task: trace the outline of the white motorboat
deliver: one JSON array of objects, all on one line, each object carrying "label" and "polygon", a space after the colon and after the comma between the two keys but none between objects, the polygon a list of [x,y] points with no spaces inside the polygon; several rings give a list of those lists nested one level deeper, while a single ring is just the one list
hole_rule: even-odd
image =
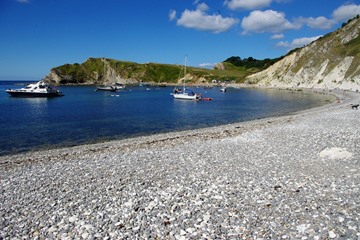
[{"label": "white motorboat", "polygon": [[225,93],[227,90],[227,88],[226,87],[222,87],[221,89],[220,87],[220,91]]},{"label": "white motorboat", "polygon": [[181,89],[175,89],[173,93],[174,99],[192,100],[200,100],[202,95],[194,93],[192,90],[188,89],[185,87],[186,69],[186,57],[185,60],[184,74],[183,83],[183,88]]},{"label": "white motorboat", "polygon": [[100,86],[96,87],[96,91],[113,91],[113,92],[117,91],[117,90],[116,86],[110,85],[112,86]]},{"label": "white motorboat", "polygon": [[125,89],[125,85],[124,85],[120,83],[115,83],[113,86],[118,90],[124,90]]},{"label": "white motorboat", "polygon": [[59,90],[55,87],[41,80],[42,81],[40,81],[36,83],[32,83],[23,88],[17,89],[10,89],[6,90],[6,92],[15,97],[53,97],[64,96],[64,94]]}]

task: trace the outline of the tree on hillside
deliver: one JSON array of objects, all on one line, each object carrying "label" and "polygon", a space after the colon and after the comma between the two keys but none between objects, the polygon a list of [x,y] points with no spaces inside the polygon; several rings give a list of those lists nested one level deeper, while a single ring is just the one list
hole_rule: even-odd
[{"label": "tree on hillside", "polygon": [[239,67],[252,68],[264,69],[268,67],[276,62],[282,58],[283,57],[279,58],[271,59],[267,58],[263,60],[258,60],[252,57],[250,57],[242,59],[238,56],[232,56],[224,61],[224,62],[228,62],[234,65]]}]

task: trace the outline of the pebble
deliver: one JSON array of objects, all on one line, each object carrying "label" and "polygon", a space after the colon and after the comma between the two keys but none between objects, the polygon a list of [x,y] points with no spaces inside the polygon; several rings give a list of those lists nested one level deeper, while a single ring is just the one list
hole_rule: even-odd
[{"label": "pebble", "polygon": [[[347,93],[339,103],[284,116],[197,130],[163,134],[92,145],[87,145],[0,157],[0,239],[205,239],[358,239],[360,235],[360,185],[360,150],[358,146],[360,133],[360,111],[350,109],[350,102],[359,102],[359,94]],[[320,153],[327,149],[341,149],[340,154],[346,152],[346,156],[334,157],[334,151]]]},{"label": "pebble", "polygon": [[337,237],[337,236],[333,231],[329,231],[329,237],[332,238],[332,239]]},{"label": "pebble", "polygon": [[73,216],[69,218],[69,222],[72,223],[76,221],[77,221],[77,217],[75,216]]}]

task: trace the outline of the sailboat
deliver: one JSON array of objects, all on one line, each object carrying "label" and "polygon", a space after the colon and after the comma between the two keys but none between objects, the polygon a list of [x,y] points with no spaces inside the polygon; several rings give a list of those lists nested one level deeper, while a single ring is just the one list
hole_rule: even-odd
[{"label": "sailboat", "polygon": [[[116,90],[117,89],[112,86],[106,85],[102,86],[97,86],[95,91],[113,91],[115,92]],[[106,79],[106,60],[104,57],[104,80],[103,80],[105,83]]]},{"label": "sailboat", "polygon": [[181,89],[175,89],[173,94],[174,98],[175,99],[192,100],[200,100],[201,98],[201,96],[200,95],[195,93],[189,89],[186,89],[185,85],[186,71],[187,58],[185,58],[184,76],[183,81],[183,88]]},{"label": "sailboat", "polygon": [[[125,85],[121,84],[123,83],[118,83],[116,79],[116,70],[117,62],[115,62],[115,69],[114,84],[112,86],[117,90],[121,90],[125,89]],[[120,77],[121,79],[121,76]]]}]

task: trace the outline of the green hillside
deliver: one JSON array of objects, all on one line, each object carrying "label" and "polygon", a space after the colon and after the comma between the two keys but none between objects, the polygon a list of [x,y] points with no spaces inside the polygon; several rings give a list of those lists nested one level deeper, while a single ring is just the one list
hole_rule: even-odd
[{"label": "green hillside", "polygon": [[[129,80],[133,82],[163,83],[176,84],[183,76],[184,66],[180,65],[176,65],[153,63],[147,63],[141,64],[133,62],[123,61],[113,59],[95,58],[89,58],[83,63],[65,64],[51,69],[51,73],[47,77],[48,80],[62,84],[99,84],[109,82],[115,78],[115,71],[117,78]],[[238,83],[242,83],[246,76],[259,71],[263,69],[257,66],[236,66],[231,62],[225,61],[213,69],[209,69],[192,67],[187,67],[187,72],[189,80],[193,83],[208,83],[215,79],[222,81],[232,81]]]}]

